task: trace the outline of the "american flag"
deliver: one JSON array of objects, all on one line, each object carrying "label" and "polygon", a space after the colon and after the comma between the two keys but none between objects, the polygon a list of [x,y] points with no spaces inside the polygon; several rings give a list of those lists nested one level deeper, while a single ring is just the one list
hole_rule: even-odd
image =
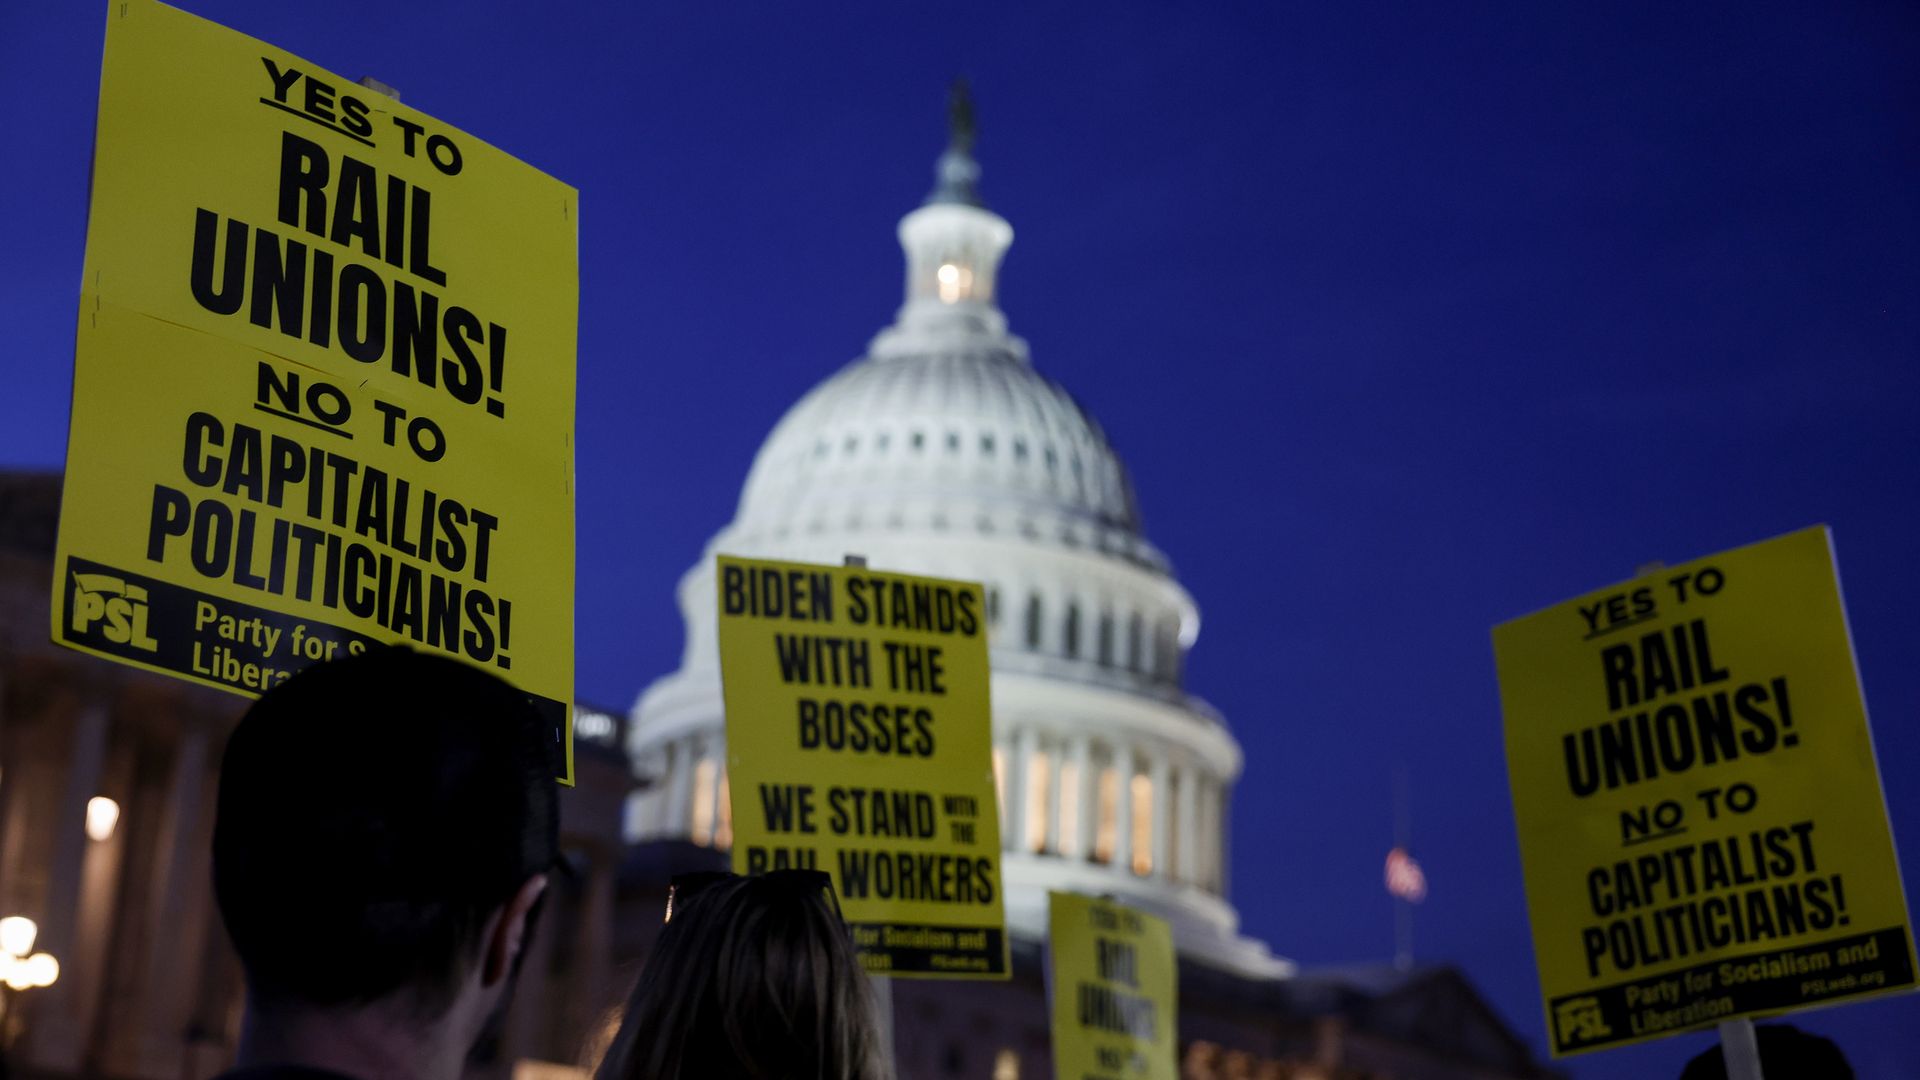
[{"label": "american flag", "polygon": [[1420,865],[1404,848],[1395,847],[1388,854],[1385,865],[1385,882],[1387,890],[1396,898],[1417,904],[1425,898],[1427,891],[1426,879]]}]

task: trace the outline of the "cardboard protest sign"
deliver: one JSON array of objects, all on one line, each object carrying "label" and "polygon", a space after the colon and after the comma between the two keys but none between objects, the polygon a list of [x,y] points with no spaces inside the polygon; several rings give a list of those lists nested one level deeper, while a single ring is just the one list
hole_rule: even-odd
[{"label": "cardboard protest sign", "polygon": [[1827,532],[1821,526],[1669,568],[1499,626],[1493,632],[1505,718],[1508,761],[1536,952],[1553,1052],[1562,1055],[1649,1039],[1731,1020],[1913,987],[1912,935]]},{"label": "cardboard protest sign", "polygon": [[1176,1080],[1177,1010],[1177,959],[1171,931],[1167,922],[1118,904],[1075,894],[1050,892],[1049,952],[1054,1076],[1076,1080]]},{"label": "cardboard protest sign", "polygon": [[554,726],[555,770],[570,779],[573,615],[573,439],[578,200],[574,190],[467,134],[273,47],[150,0],[117,0],[109,7],[53,611],[53,640],[80,650],[241,694],[255,694],[321,658],[393,641],[493,668],[527,691]]},{"label": "cardboard protest sign", "polygon": [[828,871],[867,971],[906,977],[1005,978],[1009,971],[1003,909],[999,830],[992,771],[988,656],[983,592],[979,584],[847,568],[721,557],[718,562],[719,640],[726,722],[733,867],[742,874],[800,866]]}]

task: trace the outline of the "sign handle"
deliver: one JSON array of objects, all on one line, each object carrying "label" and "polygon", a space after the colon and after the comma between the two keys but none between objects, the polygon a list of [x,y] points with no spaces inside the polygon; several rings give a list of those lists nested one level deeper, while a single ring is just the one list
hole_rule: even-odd
[{"label": "sign handle", "polygon": [[[1718,1031],[1722,1048],[1724,1069],[1728,1080],[1764,1080],[1754,1025],[1750,1019],[1743,1017],[1718,1023]],[[1636,567],[1635,578],[1648,576],[1665,568],[1664,561],[1654,560]]]},{"label": "sign handle", "polygon": [[894,998],[891,975],[872,975],[870,980],[874,993],[880,1057],[886,1064],[886,1076],[898,1076],[895,1048]]},{"label": "sign handle", "polygon": [[1722,1022],[1717,1026],[1722,1046],[1725,1070],[1728,1080],[1764,1080],[1754,1025],[1750,1019],[1744,1017]]}]

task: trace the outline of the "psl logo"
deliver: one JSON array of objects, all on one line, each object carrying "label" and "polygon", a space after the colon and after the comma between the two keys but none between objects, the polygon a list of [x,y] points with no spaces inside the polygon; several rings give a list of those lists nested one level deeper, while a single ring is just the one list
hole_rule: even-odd
[{"label": "psl logo", "polygon": [[150,652],[157,651],[157,643],[147,632],[149,615],[148,594],[146,588],[127,584],[121,579],[107,575],[74,573],[71,632],[77,635],[98,631],[107,641]]},{"label": "psl logo", "polygon": [[1554,1010],[1560,1041],[1563,1046],[1579,1042],[1588,1042],[1608,1037],[1613,1033],[1606,1021],[1604,1010],[1598,997],[1586,996],[1567,999],[1557,1003]]}]

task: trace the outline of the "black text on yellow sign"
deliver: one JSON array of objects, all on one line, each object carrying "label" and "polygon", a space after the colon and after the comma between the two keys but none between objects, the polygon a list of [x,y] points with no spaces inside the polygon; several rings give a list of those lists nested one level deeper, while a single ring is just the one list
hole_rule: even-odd
[{"label": "black text on yellow sign", "polygon": [[971,583],[845,568],[721,557],[718,561],[719,637],[727,731],[733,865],[742,874],[799,866],[829,871],[863,962],[870,972],[910,977],[1005,978],[1008,972],[997,811],[992,775],[988,653],[982,588]]},{"label": "black text on yellow sign", "polygon": [[54,608],[56,642],[240,693],[258,693],[311,662],[392,640],[492,667],[526,690],[552,723],[555,770],[570,779],[573,578],[572,443],[577,264],[577,197],[571,189],[467,134],[270,46],[149,0],[116,0],[109,8]]},{"label": "black text on yellow sign", "polygon": [[1567,1054],[1660,1037],[1744,1015],[1761,1015],[1914,986],[1912,936],[1827,531],[1813,528],[1648,575],[1499,626],[1493,634],[1502,694],[1509,767],[1536,951],[1554,1053]]},{"label": "black text on yellow sign", "polygon": [[1162,920],[1116,903],[1057,891],[1049,895],[1049,953],[1055,1076],[1080,1080],[1172,1080],[1176,1079],[1177,1009],[1177,960],[1170,927]]}]

